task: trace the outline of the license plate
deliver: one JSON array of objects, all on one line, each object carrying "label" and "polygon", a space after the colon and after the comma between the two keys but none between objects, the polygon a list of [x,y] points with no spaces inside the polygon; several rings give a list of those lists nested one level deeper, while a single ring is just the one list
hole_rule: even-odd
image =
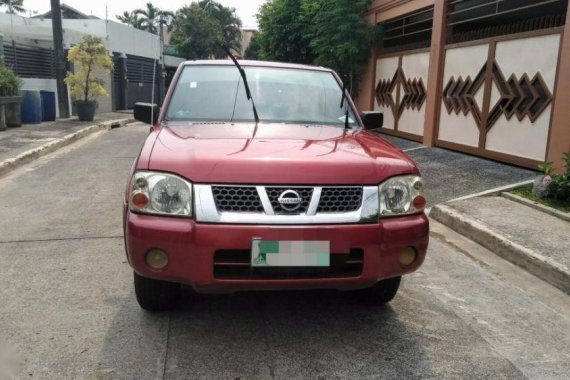
[{"label": "license plate", "polygon": [[274,241],[262,240],[259,238],[252,238],[251,263],[252,267],[330,267],[330,241]]}]

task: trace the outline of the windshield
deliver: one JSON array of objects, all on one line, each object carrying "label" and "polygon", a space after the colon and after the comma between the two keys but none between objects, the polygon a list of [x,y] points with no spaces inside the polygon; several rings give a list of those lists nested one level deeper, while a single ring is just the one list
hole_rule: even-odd
[{"label": "windshield", "polygon": [[[341,109],[342,89],[332,73],[322,71],[257,67],[244,67],[252,94],[261,122],[279,123],[324,124],[345,127],[346,103]],[[174,121],[219,122],[254,122],[254,117],[251,101],[247,99],[245,89],[238,69],[233,66],[185,66],[178,81],[166,115],[167,120]],[[352,127],[356,124],[354,114],[350,108],[349,113],[349,123]]]}]

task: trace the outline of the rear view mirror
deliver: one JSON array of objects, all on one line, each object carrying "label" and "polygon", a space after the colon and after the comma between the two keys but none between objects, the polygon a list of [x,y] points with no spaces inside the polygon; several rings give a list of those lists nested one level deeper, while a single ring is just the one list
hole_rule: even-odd
[{"label": "rear view mirror", "polygon": [[364,125],[365,129],[370,130],[380,128],[383,126],[383,113],[381,112],[370,111],[366,111],[361,113],[361,118]]},{"label": "rear view mirror", "polygon": [[157,122],[160,111],[159,105],[148,103],[136,103],[134,107],[134,119],[141,122],[148,124],[155,125]]}]

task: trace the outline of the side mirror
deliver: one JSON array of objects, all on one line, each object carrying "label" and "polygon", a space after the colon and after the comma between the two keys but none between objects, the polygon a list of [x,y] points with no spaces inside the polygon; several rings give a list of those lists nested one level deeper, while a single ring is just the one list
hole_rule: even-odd
[{"label": "side mirror", "polygon": [[370,112],[366,111],[361,113],[361,118],[364,125],[365,129],[370,130],[380,128],[383,126],[383,113],[381,112]]},{"label": "side mirror", "polygon": [[155,125],[157,122],[160,111],[159,105],[148,103],[136,103],[134,107],[134,119],[141,122],[148,124]]}]

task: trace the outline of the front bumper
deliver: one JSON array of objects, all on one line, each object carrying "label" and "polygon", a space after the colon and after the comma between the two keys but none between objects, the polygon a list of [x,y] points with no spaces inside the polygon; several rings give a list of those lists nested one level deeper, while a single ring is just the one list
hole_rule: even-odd
[{"label": "front bumper", "polygon": [[[191,285],[196,291],[204,293],[229,293],[246,290],[304,289],[329,288],[344,290],[369,287],[380,280],[413,272],[424,262],[429,238],[429,222],[425,214],[386,219],[374,224],[312,225],[285,226],[281,225],[239,225],[198,223],[190,219],[174,218],[135,214],[125,209],[125,241],[128,260],[133,269],[141,276]],[[322,240],[331,242],[331,255],[357,248],[363,253],[362,270],[358,275],[345,277],[276,279],[238,278],[218,278],[214,274],[214,257],[217,250],[250,250],[253,237],[269,240]],[[169,264],[163,271],[156,271],[146,266],[144,259],[145,253],[154,248],[159,248],[168,254]],[[401,251],[410,245],[417,250],[417,258],[411,266],[403,267],[399,261]]]}]

